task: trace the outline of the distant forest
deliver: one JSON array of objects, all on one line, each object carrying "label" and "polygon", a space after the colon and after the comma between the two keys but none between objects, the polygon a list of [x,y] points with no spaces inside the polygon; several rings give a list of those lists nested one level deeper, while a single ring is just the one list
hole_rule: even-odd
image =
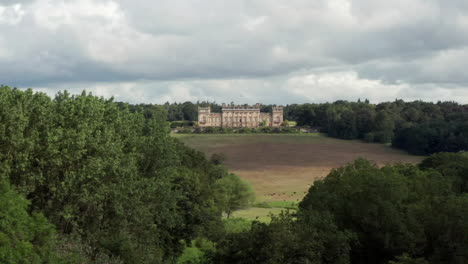
[{"label": "distant forest", "polygon": [[[284,119],[290,121],[296,121],[298,126],[307,126],[316,128],[332,137],[344,139],[360,139],[368,142],[383,143],[390,143],[395,147],[400,148],[417,155],[426,155],[439,152],[457,152],[463,150],[468,150],[468,105],[462,105],[455,102],[439,102],[435,103],[418,101],[406,102],[399,100],[377,104],[371,104],[367,100],[358,102],[338,101],[333,103],[313,104],[292,104],[284,107]],[[200,102],[194,103],[186,102],[184,103],[167,103],[163,105],[168,114],[168,121],[197,121],[197,106],[211,106],[212,110],[218,112],[222,109],[218,103]],[[270,112],[272,105],[262,105],[261,111]]]}]

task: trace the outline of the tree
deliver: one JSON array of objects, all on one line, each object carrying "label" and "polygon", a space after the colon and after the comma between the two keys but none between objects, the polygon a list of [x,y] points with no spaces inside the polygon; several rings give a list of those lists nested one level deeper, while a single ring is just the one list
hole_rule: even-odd
[{"label": "tree", "polygon": [[388,112],[384,111],[379,111],[376,116],[375,121],[375,139],[377,142],[384,143],[390,143],[392,140],[394,134],[395,124],[394,120],[393,120],[391,115]]},{"label": "tree", "polygon": [[215,153],[211,155],[210,161],[215,165],[219,165],[223,164],[226,159],[226,155],[223,153]]},{"label": "tree", "polygon": [[332,122],[329,127],[329,131],[330,135],[345,139],[355,139],[358,137],[358,133],[356,125],[356,116],[353,112],[349,110],[344,110],[346,111],[341,112],[337,119]]},{"label": "tree", "polygon": [[170,135],[165,107],[154,105],[135,105],[119,104],[84,92],[80,95],[71,95],[67,92],[57,94],[53,100],[44,94],[1,86],[0,91],[0,175],[11,183],[17,191],[32,202],[29,210],[43,213],[65,239],[74,238],[86,249],[85,253],[90,262],[95,262],[98,256],[106,256],[110,259],[119,259],[127,263],[163,263],[173,261],[183,250],[182,240],[189,240],[203,232],[209,233],[221,223],[221,212],[215,200],[214,186],[221,173],[200,153],[189,149]]},{"label": "tree", "polygon": [[356,234],[358,241],[353,247],[351,252],[353,263],[385,263],[395,257],[404,253],[417,254],[422,254],[424,250],[425,233],[421,219],[424,214],[425,205],[419,204],[425,196],[424,201],[432,199],[436,195],[441,195],[449,189],[444,181],[437,178],[432,179],[431,172],[422,172],[416,167],[408,165],[391,166],[380,168],[365,160],[360,159],[344,167],[334,170],[322,181],[315,182],[304,199],[300,204],[300,211],[318,210],[322,212],[327,211],[333,215],[339,229],[348,230]]},{"label": "tree", "polygon": [[426,247],[426,258],[430,263],[443,264],[443,263],[458,264],[468,263],[468,194],[457,195],[449,194],[449,195],[437,200],[432,203],[432,208],[424,212],[426,214],[425,223],[425,230],[427,238]]},{"label": "tree", "polygon": [[217,196],[222,207],[228,218],[230,217],[233,211],[247,207],[252,204],[255,198],[255,195],[251,186],[246,182],[241,179],[236,175],[231,173],[220,179],[216,183]]},{"label": "tree", "polygon": [[294,216],[288,213],[283,213],[278,216],[273,216],[270,224],[254,222],[250,230],[238,233],[228,235],[225,239],[219,242],[217,251],[213,259],[213,263],[236,263],[257,264],[282,263],[286,264],[305,263],[328,263],[345,264],[349,263],[349,252],[350,248],[349,243],[352,238],[349,232],[342,232],[336,227],[330,214],[314,212],[310,212],[298,216],[296,221]]},{"label": "tree", "polygon": [[197,121],[198,119],[198,107],[194,104],[190,102],[184,102],[182,105],[182,110],[184,119],[186,120],[193,121]]},{"label": "tree", "polygon": [[23,263],[39,264],[42,263],[59,263],[54,251],[55,247],[55,231],[53,227],[41,213],[34,213],[30,214],[27,212],[29,203],[26,199],[14,191],[3,178],[0,182],[0,263],[18,264]]},{"label": "tree", "polygon": [[435,169],[439,172],[445,177],[451,180],[454,192],[459,194],[464,193],[468,193],[468,153],[464,152],[456,153],[446,153],[438,153],[431,156],[422,161],[419,167],[425,170]]}]

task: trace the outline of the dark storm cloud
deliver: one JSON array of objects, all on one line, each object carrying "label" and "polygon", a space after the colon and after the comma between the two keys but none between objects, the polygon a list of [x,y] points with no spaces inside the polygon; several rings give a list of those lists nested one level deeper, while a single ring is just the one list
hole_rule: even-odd
[{"label": "dark storm cloud", "polygon": [[[386,1],[380,0],[330,0],[308,1],[304,0],[278,1],[265,0],[247,1],[232,1],[222,0],[213,2],[172,0],[151,1],[145,0],[34,0],[28,1],[0,1],[0,82],[23,87],[41,87],[50,92],[66,88],[75,89],[88,87],[104,95],[118,94],[122,99],[135,100],[202,100],[207,99],[231,101],[232,97],[248,101],[278,101],[289,102],[363,98],[367,96],[375,100],[392,100],[397,96],[413,99],[437,100],[441,97],[466,102],[467,77],[463,70],[468,66],[468,5],[467,1],[405,0]],[[437,98],[429,96],[424,90],[436,91]]]}]

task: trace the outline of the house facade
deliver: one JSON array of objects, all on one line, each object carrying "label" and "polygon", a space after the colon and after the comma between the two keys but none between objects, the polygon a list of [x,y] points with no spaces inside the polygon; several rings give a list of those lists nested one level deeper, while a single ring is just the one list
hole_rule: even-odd
[{"label": "house facade", "polygon": [[199,107],[198,112],[198,125],[201,127],[227,127],[232,128],[241,127],[254,128],[264,126],[279,127],[283,122],[283,106],[274,106],[271,113],[260,112],[260,103],[253,106],[239,106],[222,104],[222,108],[221,113],[215,113],[211,112],[210,107]]}]

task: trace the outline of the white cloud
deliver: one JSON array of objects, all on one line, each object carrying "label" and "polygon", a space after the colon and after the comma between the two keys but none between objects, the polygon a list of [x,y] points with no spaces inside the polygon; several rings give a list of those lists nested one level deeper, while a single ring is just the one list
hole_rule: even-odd
[{"label": "white cloud", "polygon": [[266,16],[260,16],[258,17],[252,18],[246,19],[248,20],[244,23],[244,27],[249,31],[254,31],[267,21],[268,17]]},{"label": "white cloud", "polygon": [[26,87],[46,87],[49,92],[65,88],[77,91],[85,87],[103,96],[115,95],[120,100],[154,102],[169,100],[203,100],[286,103],[291,102],[367,98],[377,101],[383,100],[424,98],[428,100],[443,98],[467,102],[468,77],[463,71],[468,65],[468,5],[466,1],[418,0],[319,0],[315,1],[297,0],[212,1],[184,0],[4,0],[0,6],[0,74],[2,83]]},{"label": "white cloud", "polygon": [[4,6],[0,5],[0,24],[4,24],[15,25],[19,23],[22,19],[26,12],[22,9],[22,5],[18,3],[10,6]]},{"label": "white cloud", "polygon": [[79,27],[84,26],[91,20],[96,19],[100,20],[101,26],[110,27],[118,25],[122,15],[116,2],[112,1],[74,0],[75,1],[59,0],[37,0],[32,6],[33,16],[37,25],[52,30],[56,30],[62,26],[75,26]]},{"label": "white cloud", "polygon": [[401,90],[409,88],[407,84],[396,84],[398,85],[385,84],[377,80],[371,80],[359,78],[356,72],[349,71],[344,72],[322,73],[311,73],[292,77],[287,81],[286,88],[294,94],[305,98],[309,101],[317,102],[332,101],[336,99],[336,95],[341,94],[340,99],[346,100],[369,99],[374,102],[392,100],[398,97]]}]

